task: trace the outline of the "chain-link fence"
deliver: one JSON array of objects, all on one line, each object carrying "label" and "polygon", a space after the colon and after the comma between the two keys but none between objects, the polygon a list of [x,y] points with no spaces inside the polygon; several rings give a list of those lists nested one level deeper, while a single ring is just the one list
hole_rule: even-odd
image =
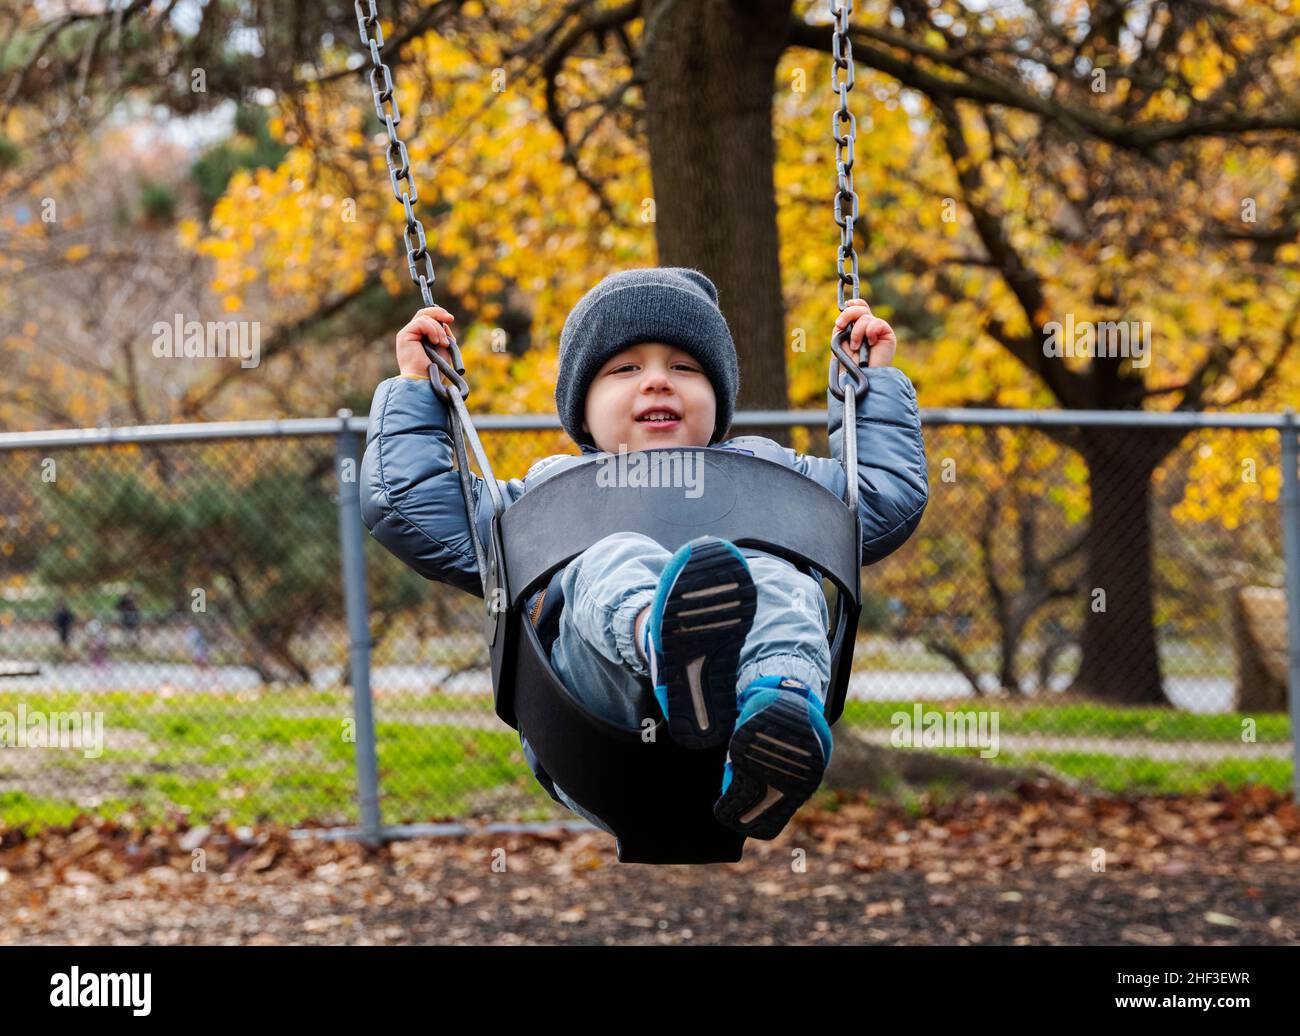
[{"label": "chain-link fence", "polygon": [[[530,776],[516,734],[495,717],[479,599],[421,578],[378,545],[359,522],[357,470],[365,419],[338,419],[2,435],[0,446],[0,822],[62,823],[87,810],[143,823],[168,819],[373,826],[432,821],[569,819]],[[1283,436],[1284,417],[1030,414],[1000,411],[924,411],[931,501],[919,530],[896,554],[863,571],[863,608],[848,702],[836,739],[981,758],[985,765],[1034,766],[1113,790],[1177,792],[1236,783],[1292,784],[1292,709],[1285,691],[1298,666],[1288,648],[1285,579],[1296,595],[1300,521],[1294,428]],[[536,458],[573,450],[553,418],[487,417],[476,420],[499,478],[520,477]],[[739,414],[734,427],[787,425],[795,450],[828,456],[823,414]],[[354,590],[349,631],[344,571]]]}]

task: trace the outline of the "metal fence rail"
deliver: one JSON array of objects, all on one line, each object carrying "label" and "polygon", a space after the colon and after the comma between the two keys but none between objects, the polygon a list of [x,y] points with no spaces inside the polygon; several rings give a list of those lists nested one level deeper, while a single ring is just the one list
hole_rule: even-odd
[{"label": "metal fence rail", "polygon": [[[524,822],[562,816],[525,768],[516,735],[495,718],[477,600],[414,574],[370,539],[361,522],[357,478],[366,420],[343,412],[334,418],[0,434],[0,822],[60,823],[89,808],[125,818],[344,825],[370,840],[402,823],[427,831],[462,830],[454,821]],[[1295,414],[1261,415],[924,409],[931,501],[921,528],[899,552],[864,571],[864,609],[849,703],[838,736],[898,747],[900,729],[932,712],[996,714],[1001,745],[991,764],[1028,762],[1113,789],[1168,790],[1256,780],[1283,786],[1297,781],[1292,734],[1300,725],[1300,656],[1300,505]],[[537,457],[571,450],[554,415],[476,417],[501,478],[519,477]],[[738,413],[734,428],[789,426],[794,448],[826,457],[825,411]],[[1148,479],[1135,458],[1155,452],[1161,457]]]}]

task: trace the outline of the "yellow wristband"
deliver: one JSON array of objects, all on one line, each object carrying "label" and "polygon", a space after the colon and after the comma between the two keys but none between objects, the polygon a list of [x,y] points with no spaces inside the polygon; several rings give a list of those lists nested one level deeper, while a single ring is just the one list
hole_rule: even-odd
[{"label": "yellow wristband", "polygon": [[413,380],[431,380],[429,376],[425,375],[419,375],[402,373],[401,377]]}]

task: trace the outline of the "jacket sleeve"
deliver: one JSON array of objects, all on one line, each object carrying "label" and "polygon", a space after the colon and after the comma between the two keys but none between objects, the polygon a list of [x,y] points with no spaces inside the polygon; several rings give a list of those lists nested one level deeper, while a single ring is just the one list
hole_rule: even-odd
[{"label": "jacket sleeve", "polygon": [[[918,526],[928,500],[928,479],[926,457],[916,393],[910,379],[897,367],[861,368],[869,383],[864,398],[858,399],[856,409],[858,504],[863,534],[863,565],[870,565],[884,558],[905,543]],[[827,390],[829,442],[838,472],[835,483],[843,491],[843,403]]]},{"label": "jacket sleeve", "polygon": [[[453,449],[449,416],[445,404],[432,392],[429,381],[398,376],[379,383],[369,411],[366,445],[359,478],[363,521],[372,534],[385,548],[427,579],[448,583],[482,599],[483,594],[459,476],[452,463]],[[474,511],[481,542],[487,549],[492,507],[490,495],[483,493],[484,480],[471,471]],[[522,481],[497,482],[506,503],[512,502],[523,490]]]}]

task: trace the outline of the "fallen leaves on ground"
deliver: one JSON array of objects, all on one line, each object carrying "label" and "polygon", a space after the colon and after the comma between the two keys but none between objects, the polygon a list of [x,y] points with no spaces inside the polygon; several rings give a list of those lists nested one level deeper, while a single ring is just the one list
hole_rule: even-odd
[{"label": "fallen leaves on ground", "polygon": [[1292,799],[1263,786],[1191,797],[1096,797],[1051,784],[1025,784],[1011,798],[976,794],[941,804],[925,801],[914,811],[861,795],[840,794],[829,809],[805,809],[776,841],[748,843],[743,861],[706,867],[618,865],[612,838],[602,833],[484,834],[464,838],[400,841],[372,851],[352,842],[296,837],[284,827],[175,826],[150,830],[93,818],[33,834],[0,829],[0,942],[23,943],[734,943],[1280,943],[1300,941],[1300,814]]}]

